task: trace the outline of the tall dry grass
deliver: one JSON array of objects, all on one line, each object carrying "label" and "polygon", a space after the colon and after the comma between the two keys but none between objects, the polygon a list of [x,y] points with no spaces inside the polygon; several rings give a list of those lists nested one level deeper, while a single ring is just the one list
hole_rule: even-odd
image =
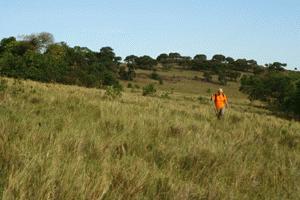
[{"label": "tall dry grass", "polygon": [[0,110],[0,195],[5,199],[181,199],[300,199],[300,143],[299,122],[283,120],[270,115],[266,111],[233,102],[224,120],[218,121],[214,115],[210,104],[204,100],[199,102],[196,96],[183,96],[179,94],[172,94],[170,99],[155,97],[144,97],[139,93],[124,93],[121,99],[111,100],[105,97],[103,91],[69,86],[42,84],[28,81],[15,83],[9,79],[9,86],[6,91],[1,93]]}]

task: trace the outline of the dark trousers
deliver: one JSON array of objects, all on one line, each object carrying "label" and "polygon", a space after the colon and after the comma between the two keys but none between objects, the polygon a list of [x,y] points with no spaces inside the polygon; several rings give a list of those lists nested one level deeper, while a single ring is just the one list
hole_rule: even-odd
[{"label": "dark trousers", "polygon": [[218,119],[221,119],[224,115],[225,111],[225,107],[218,109],[217,110],[217,114],[216,112]]}]

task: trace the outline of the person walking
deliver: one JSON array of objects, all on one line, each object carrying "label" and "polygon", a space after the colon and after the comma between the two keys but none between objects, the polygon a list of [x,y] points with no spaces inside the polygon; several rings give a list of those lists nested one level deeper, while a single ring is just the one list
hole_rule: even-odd
[{"label": "person walking", "polygon": [[228,100],[225,94],[224,93],[222,88],[219,88],[217,92],[213,95],[211,96],[211,100],[214,102],[215,106],[215,111],[218,119],[220,119],[224,116],[225,112],[225,108],[228,108],[229,104],[228,105]]}]

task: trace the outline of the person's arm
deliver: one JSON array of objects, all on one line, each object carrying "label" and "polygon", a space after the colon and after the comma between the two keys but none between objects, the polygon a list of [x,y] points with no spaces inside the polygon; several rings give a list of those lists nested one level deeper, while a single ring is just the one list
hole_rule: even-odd
[{"label": "person's arm", "polygon": [[225,104],[226,108],[229,108],[229,105],[227,96],[225,96]]},{"label": "person's arm", "polygon": [[211,95],[211,101],[215,101],[215,95]]}]

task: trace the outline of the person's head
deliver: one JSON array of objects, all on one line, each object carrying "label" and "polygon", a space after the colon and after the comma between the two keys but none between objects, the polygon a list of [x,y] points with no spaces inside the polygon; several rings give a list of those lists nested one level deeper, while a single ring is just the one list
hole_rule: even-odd
[{"label": "person's head", "polygon": [[223,94],[223,89],[221,88],[219,88],[217,92],[219,94]]}]

